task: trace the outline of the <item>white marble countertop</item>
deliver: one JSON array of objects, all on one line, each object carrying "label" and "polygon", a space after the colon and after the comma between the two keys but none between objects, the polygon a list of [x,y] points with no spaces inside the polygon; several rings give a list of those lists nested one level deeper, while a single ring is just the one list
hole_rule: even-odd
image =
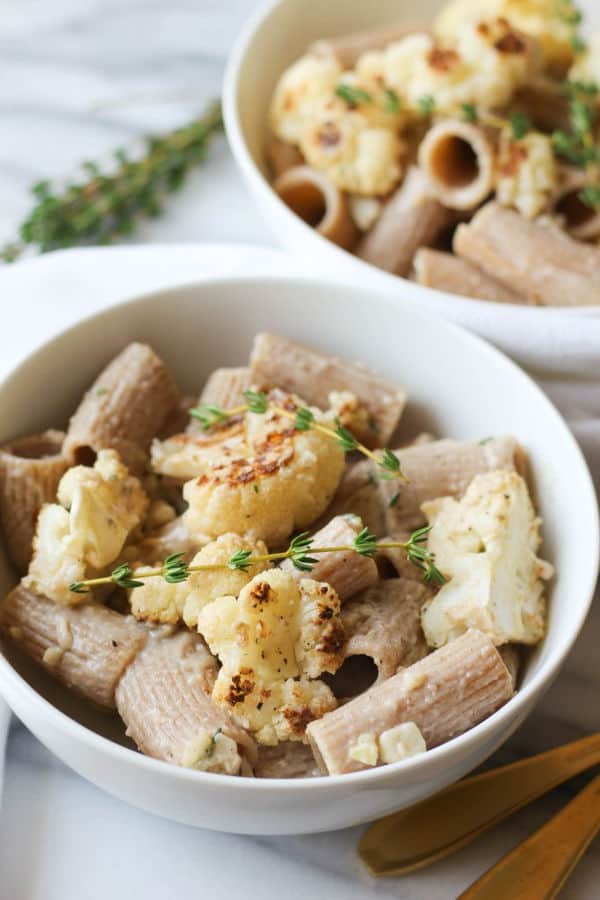
[{"label": "white marble countertop", "polygon": [[[457,856],[407,879],[373,882],[360,868],[354,850],[360,829],[325,835],[273,839],[247,838],[210,833],[176,825],[134,810],[95,789],[61,765],[21,726],[15,723],[9,736],[3,806],[0,821],[0,900],[90,900],[210,894],[212,900],[242,896],[249,900],[282,896],[294,900],[307,897],[352,900],[369,896],[445,900],[452,897],[563,804],[583,780],[572,783],[523,812]],[[39,178],[68,174],[83,158],[95,158],[148,132],[174,126],[194,116],[219,89],[226,54],[240,25],[255,4],[252,0],[4,0],[0,7],[0,243],[9,238],[29,207],[28,187]],[[169,202],[164,216],[139,230],[137,242],[247,241],[264,244],[273,243],[237,173],[224,141],[216,144],[206,165],[192,175],[184,191]],[[538,711],[501,752],[496,762],[541,750],[598,728],[597,690],[590,678],[598,670],[596,644],[590,632],[579,641],[577,667],[565,671]],[[599,896],[600,846],[594,844],[561,895],[572,900],[590,900]]]}]

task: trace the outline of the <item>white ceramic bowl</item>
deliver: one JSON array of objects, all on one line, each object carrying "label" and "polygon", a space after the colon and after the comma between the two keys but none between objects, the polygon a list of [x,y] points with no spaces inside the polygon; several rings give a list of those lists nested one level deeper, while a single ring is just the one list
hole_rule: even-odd
[{"label": "white ceramic bowl", "polygon": [[[442,313],[450,306],[456,312],[472,310],[473,304],[490,308],[490,302],[463,298],[456,295],[408,283],[406,279],[388,273],[363,261],[324,238],[288,208],[271,188],[265,158],[265,151],[269,138],[268,112],[274,88],[280,75],[315,40],[405,21],[413,23],[429,22],[444,4],[442,0],[324,0],[267,0],[249,20],[231,52],[224,81],[223,104],[226,129],[232,151],[261,211],[279,241],[294,254],[354,283],[394,292],[396,296],[408,297]],[[579,0],[578,5],[585,13],[587,23],[592,27],[600,27],[600,4],[595,0]],[[529,323],[531,316],[551,315],[556,311],[543,308],[510,306],[511,315]],[[599,307],[569,307],[556,312],[571,315],[597,315]],[[506,312],[506,305],[493,304],[498,310]]]},{"label": "white ceramic bowl", "polygon": [[[259,279],[231,279],[164,291],[115,306],[72,327],[34,353],[0,385],[1,440],[47,427],[63,425],[98,370],[130,340],[147,340],[162,354],[184,390],[196,392],[209,372],[219,365],[236,365],[245,361],[255,331],[268,328],[366,364],[409,387],[411,400],[406,417],[407,434],[425,428],[456,439],[514,432],[530,452],[538,501],[544,520],[544,555],[557,564],[558,576],[552,585],[548,636],[529,661],[522,689],[506,706],[474,729],[415,760],[350,775],[311,780],[263,781],[205,774],[176,767],[144,757],[128,747],[117,719],[95,712],[49,680],[44,673],[16,657],[7,644],[0,658],[0,691],[30,731],[72,768],[116,796],[160,815],[206,828],[249,833],[292,833],[333,829],[358,823],[418,801],[468,772],[495,750],[517,728],[556,675],[586,616],[598,568],[598,522],[596,501],[588,470],[578,447],[559,414],[531,380],[501,354],[468,333],[416,310],[413,303],[355,288],[308,280],[275,277]],[[6,560],[0,562],[0,592],[7,591],[14,579]]]}]

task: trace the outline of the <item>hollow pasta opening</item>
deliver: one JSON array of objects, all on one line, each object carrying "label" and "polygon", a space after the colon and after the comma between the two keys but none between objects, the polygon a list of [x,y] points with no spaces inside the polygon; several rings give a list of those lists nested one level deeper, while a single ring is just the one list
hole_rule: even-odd
[{"label": "hollow pasta opening", "polygon": [[75,450],[74,457],[75,464],[91,467],[95,464],[97,456],[96,452],[94,451],[92,447],[84,445],[79,447]]},{"label": "hollow pasta opening", "polygon": [[557,213],[564,217],[568,229],[578,228],[587,224],[595,218],[598,214],[593,208],[585,204],[579,197],[579,189],[568,192],[562,196],[556,204],[555,209]]},{"label": "hollow pasta opening", "polygon": [[322,223],[327,211],[327,205],[325,197],[320,189],[308,181],[302,183],[287,186],[279,192],[282,199],[291,209],[311,227],[316,228]]},{"label": "hollow pasta opening", "polygon": [[379,674],[377,666],[372,657],[360,654],[347,657],[341,666],[334,675],[326,675],[322,676],[338,699],[357,696],[369,688],[376,680]]},{"label": "hollow pasta opening", "polygon": [[450,188],[461,188],[469,185],[476,181],[480,174],[479,159],[470,142],[456,135],[449,134],[439,139],[431,153],[430,163],[433,176],[440,182]]}]

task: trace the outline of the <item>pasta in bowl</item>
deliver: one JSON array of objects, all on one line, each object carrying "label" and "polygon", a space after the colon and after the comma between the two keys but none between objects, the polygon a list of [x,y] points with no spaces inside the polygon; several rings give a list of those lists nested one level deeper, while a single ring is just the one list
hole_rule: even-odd
[{"label": "pasta in bowl", "polygon": [[[310,9],[295,0],[284,0],[252,21],[232,54],[224,91],[225,116],[232,149],[262,208],[287,246],[366,283],[402,291],[402,278],[445,294],[447,302],[458,297],[515,305],[588,308],[597,306],[600,289],[598,145],[598,40],[588,34],[598,21],[593,4],[556,3],[552,0],[491,0],[485,3],[454,0],[416,4],[381,0],[368,6],[335,2]],[[435,309],[444,310],[440,295],[434,295]],[[427,300],[428,292],[411,291],[411,295]],[[582,31],[580,7],[590,28]]]},{"label": "pasta in bowl", "polygon": [[[367,311],[360,291],[284,280],[218,283],[133,301],[81,324],[38,352],[2,389],[12,427],[0,453],[3,523],[19,580],[3,569],[1,686],[18,715],[72,766],[125,798],[183,821],[242,831],[314,830],[348,824],[416,800],[458,776],[491,751],[522,719],[571,644],[587,607],[595,561],[593,492],[580,454],[557,414],[521,372],[479,341],[374,295]],[[562,553],[560,542],[568,516],[553,505],[573,495],[555,485],[558,456],[579,484],[577,516],[585,516],[591,545]],[[57,399],[18,417],[18,396],[44,372],[55,383],[65,351],[79,374]],[[498,383],[522,397],[509,411],[502,403],[491,415],[476,402],[481,387]],[[444,343],[434,375],[423,359],[424,335]],[[323,325],[350,307],[354,315],[339,325],[339,337],[323,341]],[[481,377],[475,390],[470,369],[456,363],[463,353]],[[580,604],[570,609],[564,596],[577,582]],[[319,783],[325,792],[322,803],[310,789]],[[365,794],[348,806],[358,782]],[[174,328],[163,328],[166,308]]]}]

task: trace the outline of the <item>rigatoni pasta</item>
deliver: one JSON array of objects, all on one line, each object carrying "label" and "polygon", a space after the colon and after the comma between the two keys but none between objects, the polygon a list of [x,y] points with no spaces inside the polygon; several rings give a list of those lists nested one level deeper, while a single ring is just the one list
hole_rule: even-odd
[{"label": "rigatoni pasta", "polygon": [[[574,3],[537,2],[534,14],[526,3],[502,0],[482,4],[474,0],[447,0],[432,24],[394,23],[378,30],[343,34],[315,41],[280,77],[271,102],[269,159],[274,188],[286,205],[320,233],[372,265],[404,278],[417,271],[416,281],[425,286],[491,302],[548,305],[590,305],[599,301],[596,274],[600,267],[600,189],[598,129],[600,118],[600,41],[596,35],[585,41],[579,31],[581,16]],[[492,246],[482,236],[478,208],[489,200],[513,215],[509,221],[496,216],[490,226],[499,230],[503,239]],[[552,257],[551,278],[536,278],[531,248],[545,261]],[[460,259],[429,256],[424,251],[451,250],[452,230],[462,221],[452,250]],[[354,229],[324,227],[341,217],[343,212],[354,220]],[[558,233],[572,237],[573,244],[557,245]],[[564,166],[575,170],[567,185],[564,181]],[[319,193],[308,188],[310,183],[328,186]],[[303,194],[296,188],[302,171]],[[569,280],[572,268],[578,272],[577,280]],[[477,213],[473,228],[465,224]],[[510,277],[515,256],[515,279]]]},{"label": "rigatoni pasta", "polygon": [[[541,642],[546,628],[546,585],[553,568],[540,557],[540,526],[525,478],[525,453],[514,436],[435,440],[431,434],[406,435],[395,450],[390,445],[406,404],[406,390],[359,363],[338,359],[277,334],[258,334],[247,366],[215,369],[204,385],[191,385],[200,401],[172,434],[184,404],[167,369],[151,347],[130,344],[106,369],[72,420],[69,451],[62,456],[62,432],[12,441],[0,455],[3,477],[17,479],[18,488],[5,488],[4,497],[24,497],[17,511],[28,510],[36,531],[28,570],[0,604],[0,632],[54,679],[98,705],[118,711],[127,734],[146,755],[214,775],[305,778],[356,771],[404,761],[458,735],[508,701],[515,685],[520,645]],[[91,394],[121,373],[125,387],[107,406],[95,406]],[[148,407],[140,410],[134,383]],[[156,389],[152,404],[146,388],[153,382]]]},{"label": "rigatoni pasta", "polygon": [[49,430],[41,434],[25,437],[0,447],[0,520],[12,561],[20,572],[26,571],[31,558],[36,520],[43,505],[55,498],[59,482],[68,467],[68,463],[62,451],[65,433],[54,430]]}]

